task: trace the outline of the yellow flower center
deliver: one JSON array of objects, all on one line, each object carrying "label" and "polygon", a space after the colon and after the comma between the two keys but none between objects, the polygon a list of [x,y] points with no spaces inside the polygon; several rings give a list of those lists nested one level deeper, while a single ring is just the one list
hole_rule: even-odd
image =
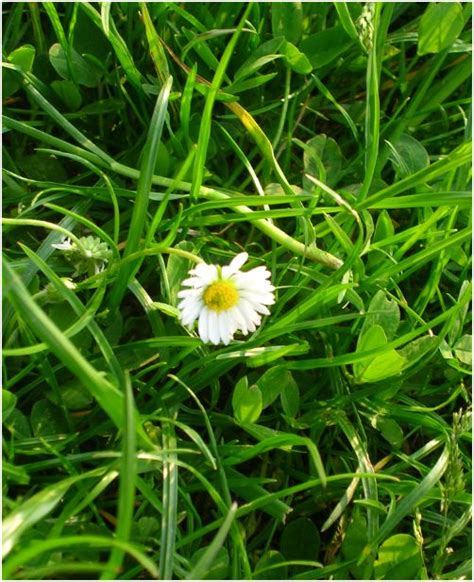
[{"label": "yellow flower center", "polygon": [[206,288],[203,295],[203,300],[206,306],[211,310],[219,312],[227,310],[231,308],[238,303],[239,297],[238,293],[233,283],[227,280],[220,280],[213,283]]}]

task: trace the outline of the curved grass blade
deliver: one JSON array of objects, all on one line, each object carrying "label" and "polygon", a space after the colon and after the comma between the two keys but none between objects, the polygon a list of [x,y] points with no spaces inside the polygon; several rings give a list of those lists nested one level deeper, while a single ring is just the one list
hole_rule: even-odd
[{"label": "curved grass blade", "polygon": [[[85,388],[89,390],[98,403],[115,423],[118,428],[123,428],[124,424],[123,405],[123,394],[89,363],[71,342],[32,299],[28,291],[18,276],[4,259],[3,264],[4,282],[6,294],[17,310],[23,317],[37,337],[49,345],[51,350],[64,364],[72,372],[81,380]],[[145,443],[150,443],[139,423],[136,417],[136,430]]]},{"label": "curved grass blade", "polygon": [[129,554],[137,561],[141,564],[143,568],[149,572],[154,579],[158,578],[158,572],[155,565],[143,552],[134,545],[116,539],[103,536],[93,535],[82,535],[80,536],[64,536],[60,538],[49,540],[35,540],[35,543],[21,550],[4,565],[3,574],[6,579],[12,578],[15,572],[25,564],[46,552],[51,552],[60,548],[67,549],[73,547],[93,547],[102,548],[117,547]]},{"label": "curved grass blade", "polygon": [[51,512],[57,505],[71,486],[81,480],[101,476],[105,469],[99,468],[64,480],[49,486],[45,488],[20,504],[18,508],[13,511],[3,520],[2,529],[2,557],[7,556],[12,550],[23,533],[33,526]]}]

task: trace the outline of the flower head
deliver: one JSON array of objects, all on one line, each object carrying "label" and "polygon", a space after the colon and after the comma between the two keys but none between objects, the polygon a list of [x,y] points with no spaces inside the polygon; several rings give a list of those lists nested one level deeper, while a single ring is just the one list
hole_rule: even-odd
[{"label": "flower head", "polygon": [[76,270],[73,276],[77,276],[86,273],[90,276],[102,272],[112,255],[112,253],[108,245],[99,238],[92,236],[86,236],[79,239],[80,246],[69,238],[66,238],[60,243],[51,246],[63,252],[66,259],[75,266]]},{"label": "flower head", "polygon": [[204,342],[210,342],[215,345],[222,343],[226,345],[232,340],[235,333],[240,330],[244,336],[254,331],[261,322],[261,314],[270,315],[267,306],[274,303],[273,285],[269,282],[270,272],[262,266],[243,273],[240,269],[248,258],[248,253],[241,253],[235,257],[229,265],[223,267],[201,263],[189,272],[190,277],[181,284],[186,288],[178,292],[180,317],[181,322],[187,326],[192,326],[197,319],[199,335]]}]

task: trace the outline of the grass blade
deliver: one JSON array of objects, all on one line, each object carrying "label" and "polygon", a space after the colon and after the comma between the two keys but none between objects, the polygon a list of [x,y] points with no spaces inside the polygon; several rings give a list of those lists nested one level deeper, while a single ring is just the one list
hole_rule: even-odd
[{"label": "grass blade", "polygon": [[235,517],[237,509],[237,505],[235,502],[231,507],[225,519],[216,535],[204,554],[201,557],[186,578],[188,580],[198,580],[203,579],[216,555],[223,544]]},{"label": "grass blade", "polygon": [[[170,76],[158,96],[150,126],[150,129],[144,151],[143,161],[137,188],[137,193],[128,235],[124,257],[125,258],[138,250],[144,228],[155,163],[161,138],[172,83],[172,79]],[[109,305],[112,312],[116,311],[121,301],[126,289],[134,274],[139,267],[140,261],[129,263],[120,270],[111,293]]]}]

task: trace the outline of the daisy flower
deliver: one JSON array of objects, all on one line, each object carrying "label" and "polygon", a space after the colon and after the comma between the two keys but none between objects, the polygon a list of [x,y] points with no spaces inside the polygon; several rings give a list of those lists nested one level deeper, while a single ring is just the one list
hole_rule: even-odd
[{"label": "daisy flower", "polygon": [[274,304],[274,287],[269,281],[270,273],[263,265],[246,272],[239,270],[248,259],[248,254],[244,252],[236,256],[227,267],[201,263],[189,272],[190,277],[181,283],[185,288],[177,294],[181,300],[178,307],[182,324],[191,327],[197,319],[200,338],[206,343],[210,342],[215,345],[221,343],[228,345],[237,331],[241,331],[243,335],[253,332],[261,322],[261,315],[269,315],[268,305]]}]

